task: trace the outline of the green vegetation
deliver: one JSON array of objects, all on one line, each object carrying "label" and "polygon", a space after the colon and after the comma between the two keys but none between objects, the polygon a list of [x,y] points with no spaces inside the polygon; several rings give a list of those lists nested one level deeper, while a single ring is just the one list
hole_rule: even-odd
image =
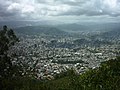
[{"label": "green vegetation", "polygon": [[18,39],[11,28],[10,30],[6,27],[8,26],[3,26],[3,30],[0,31],[0,89],[2,89],[3,88],[5,84],[2,82],[6,81],[4,82],[9,83],[11,82],[7,81],[4,80],[8,79],[7,80],[14,78],[12,77],[20,76],[21,74],[19,71],[23,70],[18,66],[12,65],[11,57],[9,56],[7,52],[9,48],[10,47],[15,44],[18,40]]},{"label": "green vegetation", "polygon": [[11,90],[119,90],[120,86],[120,57],[116,58],[118,59],[107,61],[101,64],[101,67],[98,68],[93,70],[92,69],[81,75],[76,75],[74,71],[72,70],[68,70],[67,72],[61,73],[62,74],[56,76],[56,79],[49,81],[40,81],[33,78],[23,77],[18,77],[11,79],[5,79],[2,81],[3,89],[4,90],[10,90],[11,87]]},{"label": "green vegetation", "polygon": [[[117,59],[107,61],[102,63],[100,67],[95,69],[91,69],[88,71],[80,75],[77,75],[74,70],[69,70],[58,75],[56,75],[54,80],[48,81],[44,81],[38,80],[31,76],[27,75],[22,76],[22,68],[21,68],[18,66],[12,65],[10,57],[8,57],[7,53],[6,53],[9,47],[15,43],[18,39],[17,38],[12,30],[8,30],[6,26],[4,26],[4,30],[0,31],[0,89],[3,90],[120,90],[120,57],[115,58]],[[9,31],[9,33],[5,33],[8,32]],[[13,44],[10,43],[13,42]]]},{"label": "green vegetation", "polygon": [[12,29],[8,30],[7,26],[3,26],[3,30],[0,31],[0,78],[4,78],[9,77],[11,76],[13,72],[12,73],[13,69],[12,71],[13,67],[12,64],[10,59],[12,59],[8,56],[7,51],[8,50],[10,46],[14,45],[14,43],[18,41],[18,39],[14,33]]}]

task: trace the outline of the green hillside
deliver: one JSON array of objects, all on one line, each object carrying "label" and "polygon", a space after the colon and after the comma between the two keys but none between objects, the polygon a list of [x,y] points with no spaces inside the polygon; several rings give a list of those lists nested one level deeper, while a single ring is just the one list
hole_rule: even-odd
[{"label": "green hillside", "polygon": [[2,82],[2,84],[3,90],[10,90],[11,87],[11,90],[120,90],[120,57],[119,57],[114,60],[110,60],[105,62],[100,65],[102,66],[98,68],[93,70],[90,70],[85,73],[81,75],[76,75],[74,71],[73,70],[69,70],[65,73],[63,73],[60,75],[56,76],[56,79],[51,81],[40,81],[32,78],[24,77],[19,77],[11,79],[4,79]]}]

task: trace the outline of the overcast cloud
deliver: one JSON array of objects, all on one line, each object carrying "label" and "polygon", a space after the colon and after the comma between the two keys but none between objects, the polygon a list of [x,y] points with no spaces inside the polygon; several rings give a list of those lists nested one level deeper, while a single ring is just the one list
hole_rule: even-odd
[{"label": "overcast cloud", "polygon": [[106,16],[107,21],[108,20],[119,20],[120,14],[120,0],[0,0],[0,20],[43,20],[41,19],[55,20],[55,19],[58,20],[65,19],[66,17],[70,17],[72,20],[81,19],[83,20],[83,16],[85,18],[89,18],[89,20],[100,19],[103,17],[104,20]]}]

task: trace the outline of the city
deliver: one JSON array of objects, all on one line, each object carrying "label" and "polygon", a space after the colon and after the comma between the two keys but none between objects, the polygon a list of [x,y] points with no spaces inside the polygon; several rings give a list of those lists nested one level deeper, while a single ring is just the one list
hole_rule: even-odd
[{"label": "city", "polygon": [[[116,58],[119,54],[120,46],[118,41],[115,41],[117,42],[111,40],[111,42],[115,42],[113,44],[106,44],[100,43],[100,46],[96,45],[91,45],[88,43],[83,44],[79,45],[76,45],[75,41],[81,39],[72,36],[70,37],[67,36],[63,37],[53,36],[55,37],[44,35],[20,35],[20,42],[16,43],[13,47],[12,46],[8,52],[10,56],[14,55],[12,62],[14,64],[19,64],[24,68],[28,68],[24,70],[34,71],[36,76],[35,77],[35,78],[44,80],[47,79],[49,80],[54,79],[54,76],[61,73],[66,71],[69,69],[73,69],[79,74],[83,73],[91,68],[94,69],[98,67],[99,67],[100,63],[108,60]],[[28,72],[26,71],[24,71],[23,74],[24,75]]]}]

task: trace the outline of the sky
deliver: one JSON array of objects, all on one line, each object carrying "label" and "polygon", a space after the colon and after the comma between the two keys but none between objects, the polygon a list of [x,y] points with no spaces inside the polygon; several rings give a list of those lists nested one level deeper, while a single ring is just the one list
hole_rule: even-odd
[{"label": "sky", "polygon": [[87,22],[91,21],[96,22],[119,22],[120,20],[120,0],[0,0],[0,21],[14,21],[34,20],[51,20],[61,22],[81,22],[79,21]]}]

